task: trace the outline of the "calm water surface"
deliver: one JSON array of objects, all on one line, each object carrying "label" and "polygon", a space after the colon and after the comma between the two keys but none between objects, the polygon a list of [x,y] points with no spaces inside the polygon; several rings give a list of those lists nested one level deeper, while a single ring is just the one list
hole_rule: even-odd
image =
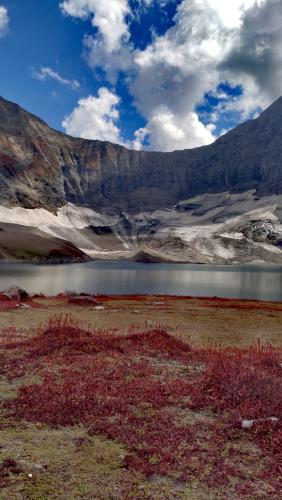
[{"label": "calm water surface", "polygon": [[130,262],[102,261],[79,264],[51,266],[40,265],[0,263],[0,291],[14,284],[21,286],[29,292],[43,292],[50,295],[56,294],[65,290],[75,290],[79,292],[110,294],[162,294],[243,298],[282,301],[282,266],[259,266],[255,265],[233,266],[200,265],[180,264],[145,264]]}]

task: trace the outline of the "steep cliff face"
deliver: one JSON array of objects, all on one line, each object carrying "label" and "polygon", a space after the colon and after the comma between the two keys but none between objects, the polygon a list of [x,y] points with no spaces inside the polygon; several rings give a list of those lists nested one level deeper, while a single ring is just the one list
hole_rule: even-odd
[{"label": "steep cliff face", "polygon": [[53,212],[69,202],[78,205],[109,212],[124,211],[135,212],[170,207],[180,201],[206,192],[243,191],[254,189],[261,195],[282,193],[282,97],[256,120],[247,122],[230,132],[209,146],[195,149],[166,153],[130,151],[123,147],[105,142],[76,139],[50,129],[44,122],[12,103],[0,98],[0,206],[21,206],[27,208],[45,208]]}]

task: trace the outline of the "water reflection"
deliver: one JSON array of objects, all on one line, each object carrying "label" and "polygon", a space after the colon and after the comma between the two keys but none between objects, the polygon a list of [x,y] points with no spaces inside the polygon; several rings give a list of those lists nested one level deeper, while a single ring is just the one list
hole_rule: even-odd
[{"label": "water reflection", "polygon": [[30,292],[41,291],[48,294],[55,294],[64,290],[72,290],[95,293],[128,294],[167,294],[201,296],[213,296],[277,300],[282,300],[282,266],[212,266],[165,264],[145,264],[126,262],[91,262],[82,264],[51,266],[37,266],[26,264],[0,264],[0,289],[4,289],[13,284],[17,284]]}]

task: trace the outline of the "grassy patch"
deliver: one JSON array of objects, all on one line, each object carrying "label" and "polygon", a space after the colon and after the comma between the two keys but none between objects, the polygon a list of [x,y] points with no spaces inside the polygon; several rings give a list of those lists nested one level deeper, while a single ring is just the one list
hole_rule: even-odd
[{"label": "grassy patch", "polygon": [[[281,487],[282,453],[282,384],[281,351],[270,346],[255,345],[249,348],[196,348],[159,329],[119,336],[105,331],[96,331],[69,318],[51,320],[47,328],[37,328],[30,337],[2,344],[2,416],[11,419],[13,425],[0,426],[0,442],[4,444],[3,458],[15,459],[24,472],[10,479],[4,489],[7,499],[12,494],[30,498],[226,498],[226,494],[231,498],[274,498]],[[242,429],[242,419],[254,422],[249,429]]]}]

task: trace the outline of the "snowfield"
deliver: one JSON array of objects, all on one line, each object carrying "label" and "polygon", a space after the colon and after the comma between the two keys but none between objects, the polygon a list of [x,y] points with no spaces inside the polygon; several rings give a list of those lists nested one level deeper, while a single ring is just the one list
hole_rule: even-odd
[{"label": "snowfield", "polygon": [[0,206],[0,223],[21,225],[33,230],[38,229],[47,235],[69,241],[94,258],[118,258],[132,256],[141,249],[151,252],[155,255],[169,256],[177,261],[206,262],[249,262],[256,261],[282,263],[282,195],[258,197],[254,190],[241,193],[232,194],[228,192],[213,194],[206,193],[180,202],[173,208],[135,214],[123,213],[114,215],[97,212],[89,208],[69,204],[59,209],[56,215],[44,209],[25,209],[20,207],[8,208]]}]

